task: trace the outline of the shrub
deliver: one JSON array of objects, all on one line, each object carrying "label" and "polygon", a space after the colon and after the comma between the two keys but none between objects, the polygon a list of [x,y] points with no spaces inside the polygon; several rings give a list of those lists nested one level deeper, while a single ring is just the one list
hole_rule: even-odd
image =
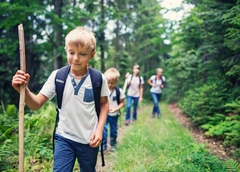
[{"label": "shrub", "polygon": [[210,85],[204,85],[201,87],[194,89],[196,90],[191,90],[186,93],[186,95],[179,105],[183,110],[186,115],[190,116],[195,123],[196,121],[196,124],[201,125],[205,124],[209,122],[211,117],[212,116],[217,113],[220,113],[224,111],[224,107],[223,106],[225,102],[225,91],[226,89],[221,88],[217,85],[216,84],[212,84]]},{"label": "shrub", "polygon": [[180,106],[187,115],[201,128],[205,130],[205,134],[209,136],[216,137],[222,140],[225,146],[229,146],[233,145],[237,147],[240,146],[240,103],[239,98],[228,103],[227,100],[232,95],[227,93],[226,88],[221,87],[216,84],[209,85],[205,84],[204,86],[188,91],[184,99],[180,102]]},{"label": "shrub", "polygon": [[[43,106],[40,110],[34,111],[29,110],[29,112],[25,113],[24,132],[24,143],[25,165],[26,171],[34,171],[33,168],[35,169],[46,168],[41,166],[42,161],[48,161],[51,165],[53,155],[52,152],[52,146],[51,142],[53,126],[55,121],[55,106],[50,102]],[[13,105],[8,105],[4,114],[0,114],[0,167],[0,171],[6,171],[13,170],[17,169],[18,163],[18,121],[17,108]]]}]

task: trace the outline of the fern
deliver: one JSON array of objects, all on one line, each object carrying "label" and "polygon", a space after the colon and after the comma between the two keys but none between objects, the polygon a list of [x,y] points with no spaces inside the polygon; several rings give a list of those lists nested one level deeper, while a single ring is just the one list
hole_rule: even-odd
[{"label": "fern", "polygon": [[224,163],[224,164],[228,172],[240,172],[240,165],[236,160],[230,159],[228,160]]},{"label": "fern", "polygon": [[235,114],[239,114],[240,112],[240,100],[236,100],[234,101],[230,102],[232,103],[227,103],[223,106],[227,108],[226,111],[227,112],[234,112]]}]

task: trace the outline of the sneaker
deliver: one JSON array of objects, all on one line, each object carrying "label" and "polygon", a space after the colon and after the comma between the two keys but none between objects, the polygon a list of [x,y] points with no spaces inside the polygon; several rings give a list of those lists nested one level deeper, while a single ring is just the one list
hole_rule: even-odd
[{"label": "sneaker", "polygon": [[130,122],[129,120],[126,120],[125,123],[126,126],[128,126]]},{"label": "sneaker", "polygon": [[116,150],[115,146],[112,146],[110,150],[111,152],[115,152]]},{"label": "sneaker", "polygon": [[103,154],[107,154],[108,150],[106,148],[103,152]]}]

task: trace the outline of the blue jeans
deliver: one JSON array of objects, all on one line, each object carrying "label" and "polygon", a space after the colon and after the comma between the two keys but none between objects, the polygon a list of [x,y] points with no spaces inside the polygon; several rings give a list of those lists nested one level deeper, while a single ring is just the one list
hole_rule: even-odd
[{"label": "blue jeans", "polygon": [[115,146],[116,144],[117,137],[118,133],[118,116],[110,116],[108,115],[106,122],[104,126],[103,137],[103,149],[106,149],[107,147],[108,130],[108,123],[110,126],[110,144],[111,146]]},{"label": "blue jeans", "polygon": [[158,103],[160,99],[162,94],[160,93],[161,94],[151,92],[151,95],[153,100],[154,106],[153,105],[152,115],[155,115],[155,112],[159,117],[161,114],[161,113]]},{"label": "blue jeans", "polygon": [[95,168],[97,160],[97,156],[99,148],[93,148],[88,144],[83,144],[70,140],[58,135],[55,136],[56,141],[55,143],[54,160],[54,164],[53,171],[56,172],[72,172],[75,163],[76,157],[78,160],[78,162],[80,166],[80,172],[96,172]]},{"label": "blue jeans", "polygon": [[129,121],[131,118],[131,110],[132,100],[133,102],[133,113],[132,120],[137,120],[137,109],[139,97],[137,97],[127,96],[127,104],[126,117],[126,121]]}]

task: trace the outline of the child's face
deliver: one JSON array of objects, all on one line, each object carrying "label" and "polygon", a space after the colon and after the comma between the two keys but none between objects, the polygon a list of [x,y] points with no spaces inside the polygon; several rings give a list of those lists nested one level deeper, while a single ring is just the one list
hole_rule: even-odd
[{"label": "child's face", "polygon": [[158,76],[162,76],[163,71],[158,70],[157,73]]},{"label": "child's face", "polygon": [[96,52],[90,52],[83,48],[79,46],[80,47],[69,45],[66,47],[66,51],[68,62],[71,67],[71,69],[78,71],[80,71],[86,69],[87,66],[90,59],[92,59],[95,53]]},{"label": "child's face", "polygon": [[117,82],[117,80],[113,79],[108,79],[107,81],[109,89],[112,90],[113,90]]},{"label": "child's face", "polygon": [[140,68],[138,67],[134,67],[133,69],[133,73],[136,74],[138,74],[140,72]]}]

